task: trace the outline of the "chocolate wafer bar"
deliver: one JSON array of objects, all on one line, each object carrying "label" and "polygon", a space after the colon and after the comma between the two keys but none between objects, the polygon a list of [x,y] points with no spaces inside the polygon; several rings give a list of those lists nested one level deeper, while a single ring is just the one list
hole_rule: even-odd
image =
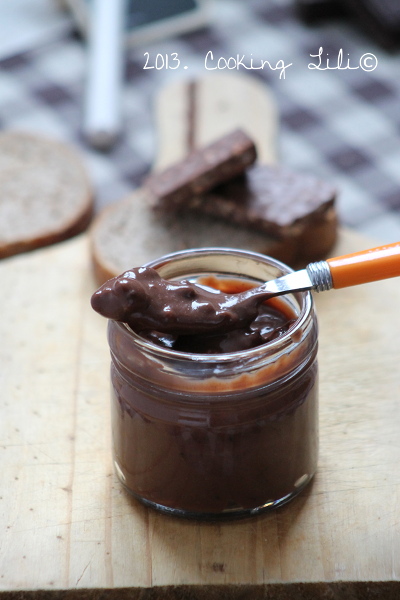
[{"label": "chocolate wafer bar", "polygon": [[329,209],[333,208],[337,192],[333,185],[312,175],[295,172],[285,167],[279,166],[255,165],[248,169],[245,175],[219,186],[207,194],[190,198],[185,204],[186,208],[207,214],[281,238],[300,235],[303,229],[311,223],[320,221]]},{"label": "chocolate wafer bar", "polygon": [[186,158],[164,170],[149,177],[144,184],[152,199],[153,203],[156,207],[169,208],[173,209],[180,206],[193,196],[202,195],[218,185],[231,179],[244,172],[249,166],[255,162],[257,155],[255,145],[251,139],[244,131],[237,129],[211,144],[191,152]]}]

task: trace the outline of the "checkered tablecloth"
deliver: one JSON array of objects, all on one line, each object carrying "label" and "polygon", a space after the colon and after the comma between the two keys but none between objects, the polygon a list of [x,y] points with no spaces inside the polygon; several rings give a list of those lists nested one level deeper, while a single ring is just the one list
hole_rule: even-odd
[{"label": "checkered tablecloth", "polygon": [[[266,82],[275,94],[280,112],[280,161],[287,165],[323,176],[336,183],[340,191],[338,206],[341,222],[374,237],[383,243],[400,240],[400,54],[388,54],[350,23],[337,21],[308,27],[299,20],[291,0],[216,0],[211,24],[208,28],[143,47],[128,50],[123,98],[124,135],[110,153],[102,154],[87,147],[81,135],[82,101],[84,91],[86,51],[84,43],[71,27],[65,29],[56,37],[27,50],[8,56],[0,61],[0,126],[5,129],[14,128],[38,132],[75,144],[85,157],[96,192],[97,209],[119,199],[140,184],[150,168],[155,156],[156,135],[154,129],[152,103],[159,89],[171,79],[182,76],[182,72],[143,70],[145,50],[163,53],[178,52],[190,69],[190,77],[204,73],[204,56],[209,49],[218,57],[244,55],[256,64],[261,57],[275,64],[280,60],[292,65],[287,68],[285,78],[279,76],[279,72],[268,69],[250,71],[254,76]],[[331,66],[337,65],[338,51],[343,50],[343,66],[348,62],[352,69],[308,69],[310,63],[318,63],[318,59],[311,56],[316,54],[323,47],[324,67],[328,56]],[[359,68],[361,56],[372,53],[377,59],[377,67],[370,71]],[[367,67],[373,63],[371,56],[366,63]]]}]

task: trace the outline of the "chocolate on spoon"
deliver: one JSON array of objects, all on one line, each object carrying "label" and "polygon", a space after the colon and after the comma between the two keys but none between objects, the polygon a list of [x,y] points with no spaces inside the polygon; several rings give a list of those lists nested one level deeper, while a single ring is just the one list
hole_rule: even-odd
[{"label": "chocolate on spoon", "polygon": [[178,335],[226,331],[232,330],[256,318],[260,301],[255,301],[251,295],[248,302],[243,296],[248,292],[240,294],[226,294],[218,290],[200,285],[187,280],[171,281],[161,278],[155,269],[148,267],[133,268],[108,281],[93,294],[91,301],[93,309],[110,319],[127,323],[135,331],[154,330]]},{"label": "chocolate on spoon", "polygon": [[397,243],[309,264],[305,269],[291,273],[279,278],[237,294],[229,294],[187,280],[171,281],[162,278],[154,268],[141,267],[130,270],[108,281],[93,294],[91,301],[93,309],[107,318],[127,323],[135,331],[148,331],[152,330],[179,335],[205,333],[229,332],[247,324],[256,318],[260,304],[271,297],[298,291],[314,290],[318,292],[335,288],[340,288],[384,279],[400,275],[400,242]]}]

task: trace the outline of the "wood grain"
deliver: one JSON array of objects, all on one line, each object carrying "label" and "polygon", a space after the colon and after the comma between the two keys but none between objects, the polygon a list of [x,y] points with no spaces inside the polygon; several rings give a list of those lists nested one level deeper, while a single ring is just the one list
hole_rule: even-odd
[{"label": "wood grain", "polygon": [[[231,523],[203,524],[163,516],[141,506],[123,491],[113,473],[110,449],[108,354],[105,321],[90,309],[89,298],[96,285],[92,279],[87,237],[82,236],[50,248],[4,260],[0,265],[2,287],[0,333],[1,337],[0,504],[0,598],[14,598],[19,590],[43,590],[36,597],[59,597],[55,590],[68,590],[68,598],[99,598],[100,590],[111,590],[107,598],[155,598],[375,598],[380,591],[389,599],[399,597],[400,563],[400,348],[398,340],[400,279],[323,293],[316,298],[320,325],[320,466],[313,485],[289,505],[259,517]],[[376,244],[349,231],[342,231],[336,255],[359,250]]]},{"label": "wood grain", "polygon": [[[320,456],[318,473],[311,487],[287,506],[256,518],[228,523],[199,523],[167,517],[145,508],[123,491],[112,470],[109,406],[109,355],[106,338],[106,321],[91,310],[89,300],[96,286],[92,276],[88,238],[84,235],[59,245],[1,261],[0,332],[1,395],[0,444],[0,600],[28,598],[152,599],[308,599],[319,598],[349,600],[383,597],[387,600],[400,598],[400,435],[400,347],[395,333],[399,323],[400,279],[325,293],[316,298],[320,324]],[[207,79],[196,87],[180,84],[166,87],[156,104],[160,152],[156,168],[180,158],[192,144],[206,143],[237,126],[244,125],[260,149],[260,161],[276,161],[276,108],[266,89],[253,80],[229,78],[229,104],[223,77]],[[341,231],[336,254],[345,254],[376,245],[352,232]],[[187,112],[192,110],[192,131],[187,130]],[[251,114],[244,108],[251,97]]]},{"label": "wood grain", "polygon": [[193,147],[206,145],[237,128],[243,128],[254,141],[258,151],[258,160],[262,163],[277,163],[278,147],[278,130],[279,120],[276,102],[268,86],[255,78],[238,73],[225,74],[220,72],[191,81],[180,80],[161,89],[156,99],[155,114],[158,152],[153,169],[160,170],[184,158]]}]

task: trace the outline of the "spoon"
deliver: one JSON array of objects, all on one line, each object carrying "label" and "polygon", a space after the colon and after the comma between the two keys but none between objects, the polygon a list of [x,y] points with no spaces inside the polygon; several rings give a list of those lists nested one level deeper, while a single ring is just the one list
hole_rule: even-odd
[{"label": "spoon", "polygon": [[348,287],[395,277],[400,275],[400,242],[399,242],[317,262],[309,263],[305,269],[291,273],[274,280],[269,281],[262,285],[251,290],[256,295],[265,293],[275,296],[292,292],[312,290],[318,292]]},{"label": "spoon", "polygon": [[180,335],[187,334],[228,332],[252,322],[257,316],[260,304],[272,297],[295,292],[312,290],[318,292],[342,288],[398,276],[400,275],[400,242],[355,253],[308,264],[305,269],[293,272],[237,294],[229,294],[189,281],[171,281],[162,279],[156,270],[148,267],[142,267],[130,270],[108,281],[93,294],[91,301],[93,309],[108,318],[127,323],[135,331],[153,330]]}]

